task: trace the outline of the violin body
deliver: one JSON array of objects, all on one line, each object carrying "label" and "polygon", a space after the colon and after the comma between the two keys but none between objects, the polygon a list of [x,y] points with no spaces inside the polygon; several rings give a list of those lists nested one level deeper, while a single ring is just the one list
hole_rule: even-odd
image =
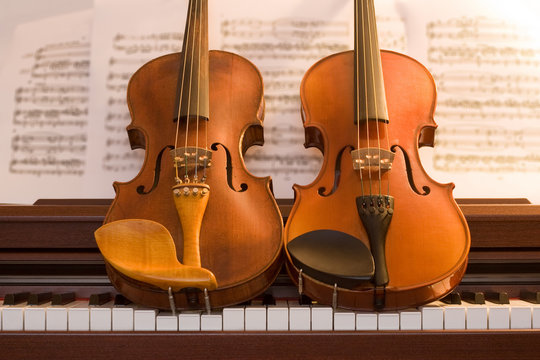
[{"label": "violin body", "polygon": [[[222,307],[246,301],[261,293],[273,282],[281,267],[282,219],[270,189],[270,179],[255,177],[248,172],[243,161],[243,154],[251,145],[262,145],[263,88],[260,73],[250,62],[239,56],[224,51],[209,51],[209,90],[210,115],[208,120],[201,120],[197,131],[185,131],[186,121],[180,119],[180,132],[189,134],[187,142],[195,144],[197,135],[201,144],[208,138],[208,147],[212,149],[212,165],[208,170],[206,184],[210,186],[211,192],[200,228],[200,265],[214,274],[218,285],[217,289],[209,292],[211,307]],[[139,69],[130,80],[127,98],[132,120],[127,130],[132,148],[141,148],[146,150],[144,165],[136,177],[127,183],[114,183],[116,197],[105,219],[105,224],[124,219],[145,219],[154,221],[164,226],[172,237],[179,262],[183,259],[183,231],[173,199],[172,188],[175,184],[175,172],[169,152],[175,145],[177,97],[178,81],[182,67],[182,52],[154,59]],[[165,309],[171,308],[167,292],[153,285],[132,279],[108,264],[107,270],[112,283],[127,298],[142,305]],[[204,308],[203,292],[192,289],[174,292],[174,301],[177,309]],[[195,122],[191,121],[190,127],[194,130]]]},{"label": "violin body", "polygon": [[[360,219],[355,199],[366,193],[380,194],[380,186],[395,199],[392,219],[386,236],[385,253],[389,282],[379,290],[369,280],[348,289],[323,282],[305,273],[299,274],[300,269],[293,260],[290,253],[286,250],[286,264],[289,275],[297,284],[300,275],[304,293],[320,302],[350,309],[398,309],[424,304],[440,298],[456,287],[465,272],[470,241],[467,224],[452,195],[453,184],[441,184],[434,181],[426,174],[420,162],[418,146],[433,145],[433,134],[437,124],[433,121],[436,93],[434,81],[425,67],[411,58],[394,52],[382,51],[381,56],[389,123],[380,127],[382,141],[395,155],[391,170],[383,174],[380,182],[375,176],[370,183],[365,173],[362,180],[352,166],[351,150],[357,147],[358,133],[355,123],[355,80],[354,51],[349,51],[332,55],[319,61],[305,74],[301,87],[301,95],[306,139],[305,147],[319,147],[325,158],[318,177],[308,186],[294,185],[295,202],[285,227],[285,250],[289,242],[301,235],[319,229],[328,229],[351,235],[371,248],[365,226]],[[373,306],[377,291],[383,292],[384,306]]]}]

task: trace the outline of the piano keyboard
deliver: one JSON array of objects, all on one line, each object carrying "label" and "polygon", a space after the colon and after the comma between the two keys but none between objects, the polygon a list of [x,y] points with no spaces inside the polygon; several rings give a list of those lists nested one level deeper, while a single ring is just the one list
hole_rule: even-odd
[{"label": "piano keyboard", "polygon": [[356,312],[341,310],[334,311],[329,307],[313,305],[298,305],[296,301],[277,301],[276,305],[236,307],[226,308],[221,311],[208,314],[204,312],[183,312],[175,314],[137,307],[133,305],[115,306],[113,300],[98,306],[90,305],[89,300],[77,300],[64,305],[53,305],[49,302],[38,305],[29,305],[25,302],[17,305],[6,305],[0,301],[0,331],[181,331],[269,331],[369,331],[452,330],[527,329],[540,329],[540,305],[520,300],[510,300],[509,304],[495,304],[497,303],[448,305],[438,301],[420,308],[393,312]]}]

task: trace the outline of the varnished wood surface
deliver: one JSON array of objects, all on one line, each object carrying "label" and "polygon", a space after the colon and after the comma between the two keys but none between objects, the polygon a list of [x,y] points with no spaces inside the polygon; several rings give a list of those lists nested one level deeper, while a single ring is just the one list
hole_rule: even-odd
[{"label": "varnished wood surface", "polygon": [[99,333],[2,333],[0,337],[3,359],[27,359],[44,355],[55,360],[68,359],[137,359],[227,359],[341,359],[388,360],[464,360],[468,359],[515,360],[538,359],[540,348],[540,331],[536,330],[521,331],[455,331],[375,332],[311,332],[307,333],[289,332],[263,333],[251,332],[230,333]]},{"label": "varnished wood surface", "polygon": [[[216,278],[218,288],[209,294],[212,304],[222,307],[240,303],[260,294],[273,282],[281,267],[282,219],[270,189],[270,177],[256,177],[247,171],[241,150],[254,144],[260,144],[262,139],[248,138],[255,133],[246,130],[253,127],[260,128],[263,124],[263,91],[261,75],[254,65],[240,56],[221,51],[209,51],[210,80],[210,120],[199,122],[197,128],[192,120],[188,133],[188,121],[179,121],[179,141],[186,137],[188,145],[199,144],[213,150],[212,163],[204,175],[211,192],[200,229],[199,244],[201,267],[210,271]],[[176,147],[175,96],[182,67],[182,54],[174,53],[151,60],[134,73],[129,82],[127,100],[132,120],[127,129],[138,141],[131,141],[132,148],[145,148],[145,160],[140,171],[135,178],[123,183],[114,183],[116,197],[105,218],[105,223],[126,219],[142,219],[155,221],[165,227],[173,239],[178,260],[184,259],[184,233],[173,198],[172,187],[176,184],[174,167],[167,150]],[[111,282],[117,290],[132,301],[152,307],[165,309],[170,307],[168,293],[154,286],[133,280],[110,265],[107,269]],[[194,304],[184,294],[174,293],[177,308],[191,308]],[[197,304],[200,309],[205,305],[201,295]],[[138,142],[141,137],[145,143]]]},{"label": "varnished wood surface", "polygon": [[[397,309],[424,304],[443,296],[457,286],[465,272],[470,244],[470,235],[466,221],[452,196],[453,184],[441,184],[430,178],[421,165],[418,149],[418,141],[422,129],[436,127],[433,117],[436,96],[435,83],[426,68],[412,58],[393,52],[381,51],[381,57],[389,119],[389,124],[380,127],[377,121],[357,126],[354,119],[359,108],[370,102],[367,98],[355,98],[357,71],[355,52],[349,51],[328,56],[316,63],[305,73],[300,89],[305,129],[316,129],[321,133],[320,144],[312,144],[323,151],[324,160],[317,178],[309,185],[294,185],[295,201],[284,230],[287,271],[296,282],[300,269],[295,266],[287,245],[303,234],[323,229],[342,232],[361,240],[377,259],[368,231],[359,217],[356,199],[367,194],[388,194],[394,198],[392,219],[384,241],[384,258],[389,280],[384,287],[384,309]],[[377,175],[354,170],[351,149],[357,149],[374,147],[395,152],[391,171]],[[338,306],[350,309],[369,310],[374,308],[374,285],[368,282],[349,289],[338,282],[337,291]],[[305,293],[323,304],[331,304],[334,298],[334,287],[310,277],[306,270],[304,285]]]}]

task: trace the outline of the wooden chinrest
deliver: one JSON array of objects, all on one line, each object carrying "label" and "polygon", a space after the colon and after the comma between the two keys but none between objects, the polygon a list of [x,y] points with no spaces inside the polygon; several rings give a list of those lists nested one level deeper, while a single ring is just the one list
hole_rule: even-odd
[{"label": "wooden chinrest", "polygon": [[101,252],[106,260],[117,270],[129,277],[158,287],[165,290],[170,288],[174,291],[179,291],[184,288],[194,288],[212,290],[217,289],[217,282],[213,273],[205,268],[185,265],[179,262],[176,256],[176,248],[173,240],[168,230],[162,225],[154,221],[139,219],[126,219],[105,224],[95,232],[96,241]]}]

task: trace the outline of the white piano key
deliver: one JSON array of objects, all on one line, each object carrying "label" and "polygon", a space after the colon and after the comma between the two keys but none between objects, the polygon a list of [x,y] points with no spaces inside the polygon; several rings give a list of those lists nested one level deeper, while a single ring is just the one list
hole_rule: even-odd
[{"label": "white piano key", "polygon": [[395,312],[391,312],[387,313],[379,313],[378,316],[378,329],[381,330],[399,330],[400,328],[400,318],[399,313]]},{"label": "white piano key", "polygon": [[465,306],[459,305],[448,305],[444,307],[445,312],[444,319],[444,328],[447,330],[466,330],[466,310]]},{"label": "white piano key", "polygon": [[510,305],[503,305],[486,302],[488,306],[488,329],[510,329]]},{"label": "white piano key", "polygon": [[356,313],[356,330],[377,330],[378,328],[378,314],[374,312],[359,312],[361,313]]},{"label": "white piano key", "polygon": [[201,316],[200,312],[193,311],[191,312],[183,312],[179,314],[178,325],[179,331],[201,331]]},{"label": "white piano key", "polygon": [[472,330],[483,330],[487,329],[488,325],[488,309],[486,305],[480,304],[467,304],[466,307],[466,317],[467,315],[466,324],[466,328]]},{"label": "white piano key", "polygon": [[134,306],[118,306],[112,308],[112,331],[134,331]]},{"label": "white piano key", "polygon": [[90,306],[90,331],[112,331],[112,310],[113,302],[111,302],[104,304],[100,306]]},{"label": "white piano key", "polygon": [[0,303],[0,331],[2,331],[2,318],[3,304],[3,300],[1,300]]},{"label": "white piano key", "polygon": [[434,302],[421,307],[420,309],[422,316],[422,330],[444,330],[444,308],[440,302]]},{"label": "white piano key", "polygon": [[228,308],[224,308],[222,313],[223,317],[223,331],[244,331],[245,323],[245,311],[244,307],[232,307]]},{"label": "white piano key", "polygon": [[26,303],[18,305],[10,306],[6,306],[3,308],[2,323],[2,327],[3,331],[24,331],[24,311]]},{"label": "white piano key", "polygon": [[68,308],[68,331],[89,331],[90,327],[90,310],[87,302],[81,302],[74,306]]},{"label": "white piano key", "polygon": [[46,319],[46,331],[68,331],[68,308],[76,306],[80,304],[87,304],[87,301],[74,301],[74,302],[61,306],[51,306],[47,308]]},{"label": "white piano key", "polygon": [[338,311],[340,310],[334,312],[334,330],[339,331],[354,331],[356,328],[356,313],[349,311]]},{"label": "white piano key", "polygon": [[422,315],[421,311],[414,309],[409,310],[404,310],[399,312],[400,320],[400,330],[422,330]]},{"label": "white piano key", "polygon": [[281,304],[273,306],[267,306],[267,331],[285,331],[289,330],[289,311],[288,306]]},{"label": "white piano key", "polygon": [[510,300],[510,329],[532,329],[532,304],[519,300]]},{"label": "white piano key", "polygon": [[137,308],[134,311],[134,331],[156,331],[156,318],[157,312],[155,309]]},{"label": "white piano key", "polygon": [[266,325],[267,311],[266,307],[262,306],[257,306],[253,307],[246,307],[245,312],[245,331],[266,331]]},{"label": "white piano key", "polygon": [[316,306],[312,306],[311,311],[311,317],[312,325],[311,327],[313,331],[329,331],[333,330],[333,309],[330,307]]},{"label": "white piano key", "polygon": [[290,331],[311,331],[311,310],[310,306],[303,306],[293,303],[289,303],[289,327]]},{"label": "white piano key", "polygon": [[200,319],[201,323],[201,331],[222,331],[223,327],[222,322],[222,314],[220,313],[214,313],[210,314],[202,314]]},{"label": "white piano key", "polygon": [[540,329],[540,307],[536,306],[535,305],[532,309],[532,328],[536,329]]},{"label": "white piano key", "polygon": [[162,312],[157,315],[156,320],[156,331],[178,331],[178,316],[174,315],[170,312]]},{"label": "white piano key", "polygon": [[45,303],[47,304],[31,306],[26,307],[24,315],[24,327],[25,331],[46,331],[46,310],[50,303]]},{"label": "white piano key", "polygon": [[540,304],[536,304],[530,303],[530,304],[532,308],[532,328],[535,329],[539,329],[540,327]]}]

